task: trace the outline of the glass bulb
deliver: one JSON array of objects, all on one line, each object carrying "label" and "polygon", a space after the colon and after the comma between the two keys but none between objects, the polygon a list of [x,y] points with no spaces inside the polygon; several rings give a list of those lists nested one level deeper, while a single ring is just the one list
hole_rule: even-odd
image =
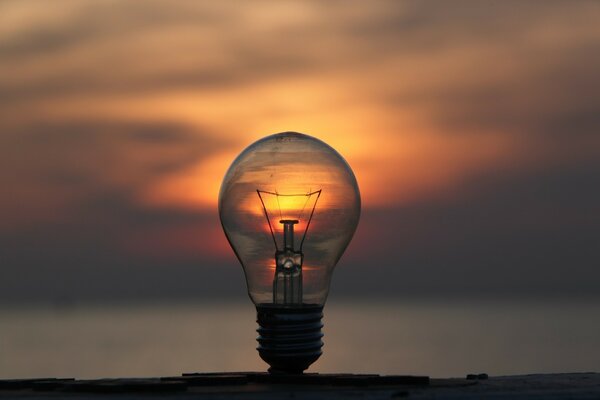
[{"label": "glass bulb", "polygon": [[[250,145],[233,161],[223,180],[219,197],[219,213],[224,231],[245,272],[249,296],[257,307],[261,326],[272,323],[273,316],[295,312],[308,318],[311,309],[322,308],[327,298],[333,269],[351,240],[359,220],[361,204],[359,191],[355,176],[346,161],[332,147],[313,137],[295,132],[283,132],[266,137]],[[271,338],[273,332],[264,330],[261,336]],[[261,315],[272,322],[267,322],[261,323]],[[319,326],[319,344],[321,335]]]}]

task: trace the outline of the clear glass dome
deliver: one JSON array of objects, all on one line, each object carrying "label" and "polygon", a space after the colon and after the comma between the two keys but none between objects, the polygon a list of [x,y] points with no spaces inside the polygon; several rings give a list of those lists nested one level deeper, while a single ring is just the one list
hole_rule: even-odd
[{"label": "clear glass dome", "polygon": [[224,177],[219,196],[219,213],[225,233],[244,269],[250,297],[255,304],[278,304],[288,306],[299,306],[307,304],[323,305],[327,297],[332,271],[349,243],[358,224],[361,204],[359,191],[355,176],[346,161],[332,147],[313,137],[295,132],[286,132],[265,137],[246,148],[234,161]]}]

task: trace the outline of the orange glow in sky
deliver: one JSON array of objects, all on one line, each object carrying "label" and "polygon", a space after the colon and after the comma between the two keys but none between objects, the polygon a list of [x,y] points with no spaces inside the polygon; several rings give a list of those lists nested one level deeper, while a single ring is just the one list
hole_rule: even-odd
[{"label": "orange glow in sky", "polygon": [[[579,159],[593,159],[598,135],[579,135],[568,140],[548,132],[560,125],[550,118],[582,110],[594,116],[592,92],[584,90],[597,72],[592,62],[573,62],[579,52],[596,46],[600,37],[597,3],[538,7],[522,4],[519,12],[502,4],[469,7],[475,17],[452,10],[451,15],[431,4],[350,2],[341,9],[325,2],[266,2],[252,5],[227,2],[149,3],[58,0],[49,4],[29,1],[0,3],[0,120],[2,124],[0,156],[6,164],[2,172],[4,187],[10,187],[10,195],[0,198],[0,217],[7,230],[18,231],[76,218],[73,210],[93,208],[83,213],[92,221],[105,219],[92,205],[128,210],[137,209],[195,215],[215,213],[221,180],[236,155],[259,138],[282,131],[295,131],[312,135],[331,145],[348,161],[358,180],[364,210],[392,209],[431,201],[452,202],[464,185],[497,170],[516,175]],[[172,228],[180,233],[164,230],[165,246],[185,250],[200,245],[182,237],[192,232],[188,227]],[[125,247],[142,249],[134,243],[159,242],[154,233],[138,234]],[[213,220],[196,235],[217,235]],[[210,246],[197,251],[220,252],[223,246]]]}]

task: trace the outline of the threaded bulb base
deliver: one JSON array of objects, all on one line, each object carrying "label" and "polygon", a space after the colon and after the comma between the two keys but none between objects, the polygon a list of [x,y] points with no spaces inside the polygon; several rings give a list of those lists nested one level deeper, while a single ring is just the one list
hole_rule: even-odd
[{"label": "threaded bulb base", "polygon": [[304,305],[296,307],[284,306],[273,304],[261,304],[256,306],[257,310],[258,336],[258,345],[257,349],[261,358],[270,365],[269,372],[274,373],[289,373],[300,374],[322,355],[323,338],[322,328],[323,306],[317,305]]}]

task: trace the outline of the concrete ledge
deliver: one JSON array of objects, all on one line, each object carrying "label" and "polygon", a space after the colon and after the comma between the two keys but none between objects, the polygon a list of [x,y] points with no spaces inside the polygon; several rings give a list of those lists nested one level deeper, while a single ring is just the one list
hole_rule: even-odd
[{"label": "concrete ledge", "polygon": [[410,376],[366,374],[327,374],[273,375],[256,372],[235,372],[231,373],[195,373],[174,377],[129,379],[125,378],[85,380],[46,378],[42,379],[0,380],[0,399],[13,399],[26,398],[31,400],[57,398],[75,399],[186,399],[190,398],[241,399],[273,399],[278,398],[315,399],[325,398],[330,399],[389,399],[400,398],[423,399],[473,399],[480,398],[513,399],[600,399],[600,373],[539,374],[518,376],[488,377],[484,374],[470,375],[466,378],[435,379],[419,376]]}]

